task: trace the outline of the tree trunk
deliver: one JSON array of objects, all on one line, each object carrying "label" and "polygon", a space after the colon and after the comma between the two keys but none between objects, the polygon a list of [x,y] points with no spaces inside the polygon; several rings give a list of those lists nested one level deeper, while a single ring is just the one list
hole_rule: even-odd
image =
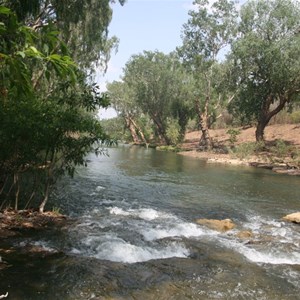
[{"label": "tree trunk", "polygon": [[158,135],[161,142],[168,145],[170,144],[170,142],[165,133],[165,130],[163,125],[159,117],[155,116],[152,116],[152,119],[154,123],[156,126]]},{"label": "tree trunk", "polygon": [[44,198],[39,207],[39,212],[42,213],[44,212],[44,209],[49,197],[50,189],[50,179],[48,178],[46,183],[45,192]]},{"label": "tree trunk", "polygon": [[207,96],[205,103],[204,112],[202,112],[200,108],[200,104],[198,100],[195,101],[195,108],[198,118],[198,122],[199,128],[202,133],[199,143],[199,146],[203,147],[208,150],[210,150],[212,147],[212,142],[211,138],[209,134],[208,123],[208,107],[209,99]]},{"label": "tree trunk", "polygon": [[45,187],[44,198],[41,203],[39,207],[39,212],[42,213],[44,212],[44,209],[49,197],[51,184],[53,179],[52,177],[53,173],[54,163],[55,154],[55,150],[52,150],[50,162],[48,166],[48,169],[46,175],[46,183]]},{"label": "tree trunk", "polygon": [[258,122],[256,129],[255,136],[256,134],[256,142],[259,142],[264,141],[264,132],[265,128],[268,124],[272,117],[279,113],[284,107],[285,105],[288,101],[288,97],[285,95],[280,95],[278,98],[278,105],[271,111],[269,111],[271,104],[273,103],[274,97],[273,95],[269,95],[264,102],[263,106]]},{"label": "tree trunk", "polygon": [[127,116],[123,117],[125,118],[126,125],[130,132],[133,142],[138,144],[140,141],[138,136],[136,132],[134,124],[132,122],[131,118]]},{"label": "tree trunk", "polygon": [[16,212],[18,209],[19,196],[20,188],[19,179],[19,175],[20,174],[16,173],[14,175],[14,183],[16,187],[15,198],[15,206],[14,208]]},{"label": "tree trunk", "polygon": [[143,143],[147,144],[147,141],[145,137],[141,128],[139,128],[141,127],[137,125],[135,121],[131,118],[131,121],[133,125],[138,133],[138,134],[141,139]]},{"label": "tree trunk", "polygon": [[207,121],[203,115],[200,119],[199,124],[200,129],[202,133],[202,135],[199,142],[199,146],[201,146],[206,147],[204,148],[208,150],[212,149],[212,141],[210,136],[209,133],[207,122]]},{"label": "tree trunk", "polygon": [[255,133],[256,138],[256,142],[263,142],[264,140],[264,132],[266,125],[267,127],[268,122],[265,117],[261,116],[259,120],[258,121],[258,122]]},{"label": "tree trunk", "polygon": [[34,198],[36,194],[36,192],[38,185],[38,177],[36,173],[35,172],[34,178],[33,189],[28,201],[27,202],[24,208],[24,209],[28,209],[27,208],[31,202]]}]

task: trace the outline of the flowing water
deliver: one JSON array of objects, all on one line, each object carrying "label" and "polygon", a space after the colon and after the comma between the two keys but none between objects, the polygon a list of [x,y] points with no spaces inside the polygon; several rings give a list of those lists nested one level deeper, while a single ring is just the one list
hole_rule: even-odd
[{"label": "flowing water", "polygon": [[[273,299],[300,299],[300,225],[283,223],[280,217],[300,209],[300,178],[276,174],[269,171],[246,167],[236,167],[208,164],[204,161],[169,153],[135,147],[121,146],[109,151],[109,157],[103,156],[97,157],[90,155],[89,167],[80,169],[73,180],[63,179],[55,193],[51,203],[73,218],[71,225],[59,230],[51,229],[6,241],[16,247],[29,244],[41,247],[50,252],[56,250],[56,254],[38,257],[20,252],[2,257],[12,266],[0,272],[0,294],[9,292],[10,299]],[[194,222],[196,218],[231,219],[237,224],[236,229],[225,233],[218,233]],[[254,237],[239,239],[235,234],[241,230],[253,231]]]}]

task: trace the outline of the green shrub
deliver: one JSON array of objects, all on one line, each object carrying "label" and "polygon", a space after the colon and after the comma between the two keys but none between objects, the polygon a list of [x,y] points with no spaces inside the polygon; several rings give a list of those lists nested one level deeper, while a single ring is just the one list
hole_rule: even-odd
[{"label": "green shrub", "polygon": [[187,132],[197,131],[198,129],[198,125],[195,119],[189,119],[188,123],[186,128]]},{"label": "green shrub", "polygon": [[156,147],[156,150],[164,151],[173,152],[177,152],[181,151],[181,148],[180,148],[176,146],[168,145],[164,145],[166,146],[160,146]]},{"label": "green shrub", "polygon": [[239,129],[236,129],[232,128],[226,131],[228,132],[225,133],[229,134],[229,141],[232,146],[237,142],[237,136],[241,133]]},{"label": "green shrub", "polygon": [[277,139],[275,146],[273,146],[270,151],[279,157],[284,157],[288,156],[291,150],[291,146],[287,145],[283,140],[279,139],[278,141]]},{"label": "green shrub", "polygon": [[169,120],[168,121],[166,132],[166,134],[172,145],[176,145],[179,141],[180,135],[180,127],[177,121],[178,120],[171,119]]},{"label": "green shrub", "polygon": [[250,157],[248,156],[254,155],[257,150],[257,144],[254,142],[250,142],[248,143],[244,143],[239,145],[233,149],[233,155],[240,159],[244,159]]},{"label": "green shrub", "polygon": [[295,112],[291,113],[290,117],[292,125],[293,124],[295,124],[300,123],[300,111],[293,111]]}]

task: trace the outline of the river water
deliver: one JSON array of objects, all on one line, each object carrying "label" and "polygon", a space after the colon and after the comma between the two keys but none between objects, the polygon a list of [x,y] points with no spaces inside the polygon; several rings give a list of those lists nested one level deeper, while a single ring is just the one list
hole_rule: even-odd
[{"label": "river water", "polygon": [[[300,204],[300,178],[277,174],[270,171],[246,167],[236,167],[208,164],[204,161],[175,154],[136,147],[122,146],[109,150],[109,156],[91,157],[88,167],[79,169],[74,179],[64,178],[53,195],[51,204],[72,217],[72,224],[60,230],[48,229],[44,231],[6,240],[15,247],[29,244],[42,247],[54,255],[36,256],[20,252],[1,257],[12,266],[0,271],[0,295],[8,291],[10,299],[273,299],[300,299],[300,225],[283,223],[280,217],[299,210]],[[196,218],[231,219],[237,224],[236,229],[225,233],[219,233],[195,223]],[[241,230],[253,231],[254,237],[240,240],[235,234]]]}]

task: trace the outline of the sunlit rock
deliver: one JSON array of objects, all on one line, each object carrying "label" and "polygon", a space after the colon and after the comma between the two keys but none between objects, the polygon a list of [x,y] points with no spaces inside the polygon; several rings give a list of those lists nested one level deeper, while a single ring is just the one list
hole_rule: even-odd
[{"label": "sunlit rock", "polygon": [[221,232],[225,232],[230,230],[234,228],[235,226],[235,225],[231,219],[218,220],[212,219],[197,219],[196,222],[198,224],[203,225],[211,229]]},{"label": "sunlit rock", "polygon": [[244,231],[240,231],[236,234],[236,238],[237,237],[241,239],[246,239],[254,237],[254,235],[252,231],[246,230],[242,230]]},{"label": "sunlit rock", "polygon": [[296,213],[289,214],[282,218],[285,221],[291,222],[295,223],[300,224],[300,212],[296,212]]}]

